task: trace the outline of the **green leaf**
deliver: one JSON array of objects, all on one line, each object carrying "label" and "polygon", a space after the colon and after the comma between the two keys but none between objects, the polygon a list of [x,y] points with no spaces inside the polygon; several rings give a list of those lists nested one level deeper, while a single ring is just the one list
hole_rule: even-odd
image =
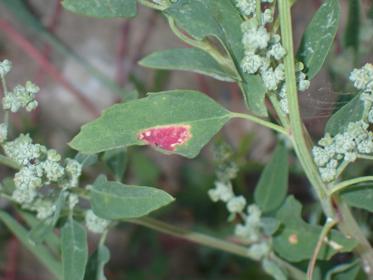
[{"label": "green leaf", "polygon": [[69,218],[68,220],[61,230],[61,240],[62,260],[64,280],[83,280],[86,264],[87,264],[88,256],[87,234],[85,228],[77,222]]},{"label": "green leaf", "polygon": [[56,259],[50,254],[44,245],[40,244],[36,244],[30,240],[28,235],[28,231],[23,227],[14,219],[8,214],[6,212],[0,211],[0,219],[26,248],[44,265],[57,279],[62,279],[61,275],[62,273],[62,269],[60,265]]},{"label": "green leaf", "polygon": [[339,265],[332,269],[328,271],[325,280],[352,280],[356,279],[356,278],[359,273],[361,269],[361,265],[360,262],[353,262],[352,263]]},{"label": "green leaf", "polygon": [[177,49],[172,49],[153,53],[146,57],[141,60],[139,64],[145,67],[157,69],[172,70],[180,70],[194,72],[210,76],[218,80],[227,81],[231,82],[238,79],[232,73],[228,73],[207,53],[199,49],[193,48],[179,48]]},{"label": "green leaf", "polygon": [[100,180],[97,180],[94,184],[90,194],[92,209],[96,215],[102,218],[111,220],[136,218],[144,216],[155,210],[156,210],[170,203],[174,200],[172,196],[161,190],[149,187],[125,185],[118,182],[114,182],[103,180],[101,176]]},{"label": "green leaf", "polygon": [[[231,117],[230,113],[210,98],[198,92],[183,90],[176,90],[150,94],[148,97],[113,106],[104,112],[102,116],[96,120],[83,126],[81,131],[70,143],[71,147],[81,152],[89,154],[127,146],[148,144],[167,154],[174,153],[191,158],[196,156],[207,143]],[[177,137],[170,135],[175,132]]]},{"label": "green leaf", "polygon": [[86,270],[84,280],[106,280],[106,278],[104,275],[104,268],[105,264],[109,261],[110,257],[110,252],[107,247],[103,245],[99,245],[95,252],[91,255],[88,261]]},{"label": "green leaf", "polygon": [[[274,249],[281,257],[291,262],[295,262],[304,261],[310,259],[313,254],[321,232],[322,227],[308,224],[302,220],[301,215],[302,205],[291,196],[287,200],[285,204],[281,207],[277,213],[277,219],[281,222],[283,226],[274,237],[273,241]],[[336,251],[333,247],[323,244],[317,259],[324,260],[329,260],[334,254],[342,252],[350,252],[357,244],[355,240],[347,239],[340,233],[334,230],[333,229],[327,238],[340,246],[340,250]]]},{"label": "green leaf", "polygon": [[350,122],[353,122],[361,120],[363,115],[364,109],[364,102],[360,99],[360,95],[356,95],[352,100],[342,107],[335,113],[331,117],[327,122],[325,130],[333,136],[339,133],[344,131]]},{"label": "green leaf", "polygon": [[156,162],[142,153],[136,152],[131,158],[130,166],[131,168],[131,173],[134,178],[134,183],[138,185],[153,185],[157,183],[161,175],[160,167],[158,166]]},{"label": "green leaf", "polygon": [[75,155],[75,160],[77,160],[82,166],[84,168],[88,167],[95,164],[98,160],[98,156],[96,154],[86,155],[81,153],[77,153],[76,157]]},{"label": "green leaf", "polygon": [[186,31],[190,35],[197,40],[202,40],[208,37],[215,37],[222,45],[234,62],[237,73],[240,75],[243,85],[244,97],[248,108],[254,113],[261,116],[266,116],[267,112],[264,101],[265,93],[262,81],[258,75],[250,75],[246,74],[241,71],[240,63],[244,56],[244,48],[242,44],[242,37],[241,26],[243,19],[232,1],[220,0],[178,0],[163,12],[168,16],[174,18],[178,26]]},{"label": "green leaf", "polygon": [[84,15],[89,16],[100,18],[113,18],[126,17],[124,18],[132,17],[136,15],[136,0],[94,0],[96,1],[88,0],[63,0],[62,4],[64,8],[70,11]]},{"label": "green leaf", "polygon": [[254,195],[255,202],[260,208],[264,213],[272,211],[276,209],[281,206],[284,201],[286,197],[288,186],[288,174],[289,170],[288,157],[288,153],[286,147],[282,144],[278,144],[274,152],[273,156],[271,160],[266,166],[262,173],[259,181],[256,187]]},{"label": "green leaf", "polygon": [[287,280],[288,278],[283,270],[278,264],[273,261],[266,258],[262,261],[262,265],[265,272],[270,275],[276,280]]},{"label": "green leaf", "polygon": [[340,15],[340,9],[339,0],[326,0],[315,14],[306,29],[303,36],[299,50],[297,55],[298,59],[304,63],[307,75],[310,80],[315,77],[322,67],[332,46],[338,28]]},{"label": "green leaf", "polygon": [[351,206],[354,207],[367,210],[368,211],[373,212],[373,187],[371,186],[351,186],[351,187],[347,189],[341,193],[342,198]]},{"label": "green leaf", "polygon": [[344,43],[346,47],[351,47],[353,48],[355,52],[357,52],[359,48],[360,30],[360,16],[361,18],[360,9],[360,0],[349,0],[349,9],[348,20],[344,36]]},{"label": "green leaf", "polygon": [[122,148],[118,148],[120,149],[111,150],[104,153],[102,158],[110,170],[114,175],[116,179],[116,180],[121,181],[125,172],[127,167],[128,159],[126,151]]}]

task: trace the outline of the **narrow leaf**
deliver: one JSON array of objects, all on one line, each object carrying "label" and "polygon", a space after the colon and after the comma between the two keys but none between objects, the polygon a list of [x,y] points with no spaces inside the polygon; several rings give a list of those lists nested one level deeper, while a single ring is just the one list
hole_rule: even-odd
[{"label": "narrow leaf", "polygon": [[67,223],[62,227],[61,232],[62,260],[64,280],[83,280],[85,272],[85,268],[87,263],[88,257],[87,234],[85,228],[75,221],[71,219],[68,219]]},{"label": "narrow leaf", "polygon": [[373,212],[373,186],[351,186],[351,187],[342,192],[341,195],[342,197],[350,206],[362,209],[364,209],[370,212]]},{"label": "narrow leaf", "polygon": [[299,60],[305,64],[306,72],[309,80],[315,77],[322,67],[333,44],[336,33],[338,28],[340,15],[340,7],[339,0],[326,0],[315,14],[310,23],[305,30],[297,56]]},{"label": "narrow leaf", "polygon": [[95,213],[98,216],[105,219],[125,219],[136,218],[147,215],[151,212],[160,208],[170,203],[174,200],[172,196],[161,190],[149,187],[125,185],[118,182],[105,181],[100,179],[101,180],[95,182],[90,194],[92,209]]},{"label": "narrow leaf", "polygon": [[110,252],[107,247],[103,245],[99,245],[95,252],[91,255],[88,261],[86,270],[84,280],[106,280],[106,278],[104,274],[104,268],[105,264],[109,261],[110,257]]},{"label": "narrow leaf", "polygon": [[36,244],[29,239],[27,230],[23,227],[15,220],[8,214],[6,212],[0,211],[0,219],[26,248],[35,255],[36,259],[37,257],[41,263],[47,267],[50,272],[54,274],[57,279],[62,279],[61,275],[62,273],[62,269],[59,263],[55,259],[47,250],[45,246],[40,244]]},{"label": "narrow leaf", "polygon": [[199,49],[193,48],[179,48],[177,49],[172,49],[164,51],[156,52],[142,59],[139,64],[145,67],[158,69],[171,70],[178,70],[189,71],[207,75],[219,80],[232,82],[233,81],[239,79],[232,74],[223,69],[209,54]]},{"label": "narrow leaf", "polygon": [[364,102],[360,99],[360,95],[356,95],[352,100],[342,107],[335,113],[332,116],[327,122],[325,130],[332,135],[335,135],[339,133],[344,131],[350,122],[354,122],[362,119],[364,108]]},{"label": "narrow leaf", "polygon": [[176,90],[150,94],[148,97],[112,106],[98,119],[83,126],[81,132],[74,138],[70,144],[74,149],[87,154],[135,145],[149,145],[165,153],[175,153],[191,158],[196,156],[199,152],[230,118],[230,113],[210,98],[196,91]]},{"label": "narrow leaf", "polygon": [[259,181],[256,187],[254,195],[255,201],[263,212],[269,212],[274,210],[281,206],[286,197],[288,185],[288,155],[286,147],[282,144],[279,144],[274,152],[273,156],[271,160],[266,166],[262,173]]},{"label": "narrow leaf", "polygon": [[111,18],[126,17],[124,18],[132,17],[136,15],[136,0],[94,0],[96,1],[88,0],[63,0],[62,4],[64,8],[70,11],[84,15],[89,16],[101,18]]},{"label": "narrow leaf", "polygon": [[[274,249],[279,256],[291,262],[296,262],[309,260],[312,256],[319,238],[322,227],[308,224],[301,217],[302,205],[293,197],[289,197],[286,202],[277,213],[277,219],[282,223],[282,227],[274,237],[273,242]],[[355,240],[351,239],[346,239],[339,231],[332,230],[327,239],[333,242],[333,246],[324,243],[317,258],[323,260],[327,260],[337,253],[346,252],[350,252],[357,244]]]}]

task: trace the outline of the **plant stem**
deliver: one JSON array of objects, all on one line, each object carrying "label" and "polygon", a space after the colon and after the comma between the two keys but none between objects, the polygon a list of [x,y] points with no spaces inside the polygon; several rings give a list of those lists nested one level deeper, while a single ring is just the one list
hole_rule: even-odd
[{"label": "plant stem", "polygon": [[289,135],[286,129],[281,126],[278,125],[273,123],[259,118],[255,116],[246,114],[233,112],[232,114],[231,112],[231,116],[235,118],[239,118],[246,119],[250,121],[254,122],[258,124],[276,131],[287,136],[289,136]]},{"label": "plant stem", "polygon": [[303,123],[301,119],[296,82],[295,69],[292,28],[290,5],[288,0],[279,0],[278,4],[279,6],[280,24],[283,47],[287,50],[287,54],[284,60],[286,81],[287,96],[289,104],[289,114],[291,134],[295,151],[304,169],[304,170],[315,189],[319,198],[323,205],[324,210],[327,210],[326,215],[333,219],[334,213],[328,199],[325,186],[321,179],[310,152],[307,145]]},{"label": "plant stem", "polygon": [[296,85],[294,61],[294,54],[292,38],[292,24],[291,19],[290,4],[288,0],[278,0],[282,40],[284,46],[287,51],[287,55],[284,60],[287,92],[289,107],[290,126],[293,137],[293,145],[298,158],[308,178],[311,182],[318,196],[325,215],[329,218],[337,220],[340,230],[348,237],[352,237],[358,241],[355,251],[361,258],[363,262],[363,267],[369,278],[367,279],[373,279],[373,251],[368,241],[360,229],[356,221],[353,217],[348,206],[342,200],[334,201],[335,205],[333,207],[327,188],[321,179],[307,146],[306,135],[303,124],[301,120]]},{"label": "plant stem", "polygon": [[322,247],[324,241],[328,234],[331,230],[337,223],[337,221],[335,220],[328,220],[324,226],[322,230],[313,254],[308,266],[307,273],[307,278],[308,280],[312,280],[313,278],[313,274],[317,259],[317,258]]},{"label": "plant stem", "polygon": [[[247,248],[243,246],[239,245],[203,234],[194,232],[188,231],[160,221],[147,217],[142,217],[142,218],[127,220],[125,221],[131,223],[136,224],[179,238],[198,244],[202,245],[246,258],[253,259],[251,260],[257,261],[257,259],[249,253]],[[306,274],[297,268],[288,263],[283,261],[273,254],[269,257],[281,266],[285,268],[294,279],[298,280],[302,280],[306,279]]]},{"label": "plant stem", "polygon": [[360,177],[344,181],[336,185],[330,190],[329,195],[332,195],[339,192],[352,185],[353,185],[365,182],[373,182],[373,176],[366,176],[364,177]]},{"label": "plant stem", "polygon": [[0,155],[0,164],[15,169],[20,169],[20,167],[18,163],[17,163],[13,160],[3,155]]}]

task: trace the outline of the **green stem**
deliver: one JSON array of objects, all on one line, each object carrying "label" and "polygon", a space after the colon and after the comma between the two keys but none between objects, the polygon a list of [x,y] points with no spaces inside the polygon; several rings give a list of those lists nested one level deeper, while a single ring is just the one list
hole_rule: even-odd
[{"label": "green stem", "polygon": [[[203,234],[194,232],[188,231],[160,221],[148,217],[139,218],[125,221],[131,223],[140,225],[157,231],[198,244],[223,251],[229,253],[234,254],[239,256],[257,261],[257,259],[249,253],[247,248],[239,245]],[[272,253],[271,258],[273,260],[286,269],[293,278],[297,280],[304,280],[306,277],[305,273],[290,264],[283,261]]]},{"label": "green stem", "polygon": [[357,157],[360,159],[373,160],[373,155],[365,155],[359,154]]},{"label": "green stem", "polygon": [[281,126],[278,125],[273,123],[259,118],[252,115],[245,114],[233,112],[232,111],[231,116],[234,118],[239,118],[246,119],[250,121],[254,122],[258,124],[276,131],[287,136],[289,136],[289,135],[286,129]]},{"label": "green stem", "polygon": [[360,177],[344,181],[336,185],[330,190],[329,195],[332,195],[337,193],[341,191],[350,186],[361,183],[366,182],[372,182],[373,180],[373,176],[366,176],[364,177]]},{"label": "green stem", "polygon": [[289,104],[289,114],[291,134],[295,151],[309,179],[314,187],[328,217],[333,217],[334,213],[328,199],[325,186],[321,179],[317,168],[314,163],[313,159],[307,145],[303,123],[301,119],[296,82],[295,69],[292,28],[290,5],[288,0],[279,0],[278,4],[279,6],[280,25],[283,45],[287,51],[287,54],[284,60],[286,81],[287,96]]},{"label": "green stem", "polygon": [[[1,77],[1,82],[3,90],[4,97],[8,95],[8,91],[6,81],[4,76],[2,74]],[[4,112],[4,122],[6,125],[8,129],[9,130],[9,121],[10,117],[9,112],[10,111],[6,110]],[[8,130],[8,134],[9,132]]]},{"label": "green stem", "polygon": [[254,259],[254,257],[250,255],[247,248],[236,244],[218,239],[204,234],[193,232],[188,231],[160,221],[148,217],[144,217],[139,219],[125,220],[128,222],[144,226],[163,233],[186,240],[190,241],[194,243],[202,245],[219,250],[237,255],[242,257]]},{"label": "green stem", "polygon": [[335,206],[333,207],[329,193],[325,185],[321,179],[312,157],[307,147],[307,143],[305,139],[306,134],[303,130],[303,124],[301,120],[296,85],[294,59],[294,54],[292,38],[292,24],[291,19],[290,4],[288,0],[278,0],[282,40],[283,44],[288,53],[284,60],[287,91],[289,106],[290,127],[293,135],[293,142],[295,151],[300,162],[308,178],[311,182],[318,196],[325,215],[329,218],[338,220],[338,225],[341,231],[347,236],[353,237],[358,243],[355,251],[361,258],[363,263],[363,267],[367,274],[369,279],[373,279],[372,270],[373,272],[373,251],[368,241],[360,229],[356,221],[353,217],[348,206],[342,201],[335,201]]},{"label": "green stem", "polygon": [[3,155],[0,155],[0,164],[15,169],[20,169],[20,167],[18,163],[11,159]]},{"label": "green stem", "polygon": [[307,273],[307,278],[308,280],[312,280],[313,278],[314,269],[316,264],[317,258],[322,247],[324,241],[327,236],[331,230],[337,223],[337,221],[335,220],[328,220],[324,226],[320,234],[320,236],[318,240],[318,242],[314,250],[314,252],[308,266]]}]

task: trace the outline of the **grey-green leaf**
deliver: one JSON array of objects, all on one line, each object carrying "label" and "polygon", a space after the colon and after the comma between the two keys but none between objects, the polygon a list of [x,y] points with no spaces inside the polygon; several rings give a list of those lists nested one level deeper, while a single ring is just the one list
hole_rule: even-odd
[{"label": "grey-green leaf", "polygon": [[105,264],[109,261],[110,257],[110,252],[108,249],[105,245],[99,245],[94,253],[90,256],[88,261],[86,270],[84,280],[106,280],[106,278],[104,274],[104,268]]},{"label": "grey-green leaf", "polygon": [[350,206],[362,209],[364,209],[370,212],[373,212],[373,186],[351,186],[351,187],[342,192],[341,195],[342,197]]},{"label": "grey-green leaf", "polygon": [[193,48],[180,48],[176,49],[172,49],[153,53],[146,57],[141,60],[139,64],[145,67],[157,69],[172,70],[178,70],[189,71],[207,75],[219,80],[232,82],[233,81],[239,79],[239,77],[235,77],[233,73],[229,73],[220,65],[207,53],[199,49]]},{"label": "grey-green leaf", "polygon": [[262,173],[259,181],[257,185],[255,190],[254,197],[256,203],[264,213],[272,211],[276,209],[281,206],[284,201],[286,197],[288,185],[288,153],[286,147],[281,142],[276,148],[274,152],[273,156],[271,160],[266,166]]},{"label": "grey-green leaf", "polygon": [[[301,216],[302,206],[294,197],[289,197],[281,208],[277,211],[277,219],[282,223],[282,227],[273,238],[273,245],[276,253],[283,258],[291,262],[296,262],[309,260],[312,256],[319,238],[322,227],[309,224],[304,221]],[[340,249],[337,251],[329,245],[323,245],[318,256],[318,259],[323,260],[329,260],[335,253],[350,252],[358,243],[352,239],[346,239],[339,231],[332,230],[328,237],[328,239],[339,245]]]},{"label": "grey-green leaf", "polygon": [[364,109],[364,102],[360,99],[360,95],[356,95],[352,100],[342,107],[335,113],[332,116],[328,121],[326,125],[326,132],[327,132],[334,136],[339,133],[344,131],[350,122],[353,122],[361,120],[363,115]]},{"label": "grey-green leaf", "polygon": [[118,182],[112,182],[99,179],[101,180],[95,182],[91,191],[90,198],[92,208],[95,214],[101,218],[113,220],[118,219],[128,219],[141,217],[170,203],[174,200],[172,196],[159,189],[142,186],[135,186],[125,185]]},{"label": "grey-green leaf", "polygon": [[320,70],[323,65],[332,46],[338,28],[340,15],[340,7],[339,0],[326,0],[315,14],[306,29],[303,36],[300,47],[297,54],[298,59],[304,63],[308,79],[312,79]]},{"label": "grey-green leaf", "polygon": [[0,211],[0,219],[26,248],[34,254],[36,258],[38,258],[41,263],[47,267],[50,272],[54,274],[57,279],[62,279],[61,274],[62,274],[62,270],[61,266],[57,260],[52,256],[44,245],[40,244],[36,244],[29,239],[28,233],[26,229],[22,226],[12,217],[8,214],[6,212]]},{"label": "grey-green leaf", "polygon": [[[70,143],[71,147],[81,152],[90,154],[122,147],[137,145],[150,145],[165,153],[175,153],[191,158],[196,156],[207,143],[231,117],[231,113],[222,107],[209,97],[199,92],[183,90],[175,90],[151,94],[145,98],[115,105],[105,111],[101,117],[94,121],[83,126],[81,131]],[[176,140],[175,135],[179,135],[181,137]]]},{"label": "grey-green leaf", "polygon": [[61,230],[61,244],[63,272],[64,280],[83,280],[85,272],[85,268],[87,263],[88,257],[87,234],[85,228],[77,222],[69,218],[68,220]]},{"label": "grey-green leaf", "polygon": [[77,13],[84,15],[89,16],[100,18],[113,18],[126,17],[124,18],[132,17],[136,15],[136,0],[94,0],[96,1],[88,0],[64,0],[62,3],[65,9]]},{"label": "grey-green leaf", "polygon": [[242,39],[241,24],[243,23],[243,19],[232,1],[220,0],[178,0],[165,11],[165,14],[174,18],[178,26],[184,30],[190,35],[198,40],[202,40],[208,37],[215,37],[220,42],[235,65],[236,71],[240,76],[243,84],[242,88],[247,107],[254,113],[261,116],[266,116],[267,112],[264,102],[264,87],[259,76],[245,74],[241,71],[240,64],[244,56],[244,48],[241,41]]}]

